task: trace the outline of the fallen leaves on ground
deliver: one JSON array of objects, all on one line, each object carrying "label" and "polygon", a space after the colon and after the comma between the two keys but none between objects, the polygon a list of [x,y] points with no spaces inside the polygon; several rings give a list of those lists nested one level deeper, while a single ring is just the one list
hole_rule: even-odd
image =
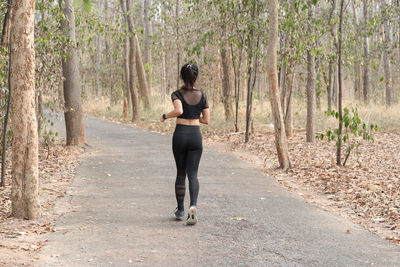
[{"label": "fallen leaves on ground", "polygon": [[42,208],[42,217],[35,220],[27,220],[17,219],[9,217],[11,210],[11,201],[10,197],[11,193],[11,153],[10,151],[6,161],[6,187],[0,187],[0,266],[7,266],[32,265],[32,262],[38,259],[38,252],[45,243],[39,239],[39,236],[54,230],[54,221],[55,215],[52,211],[52,206],[57,198],[64,196],[67,187],[73,179],[78,162],[76,157],[83,151],[79,148],[67,147],[58,143],[49,150],[42,148],[39,149],[39,171],[40,183],[39,187],[40,201]]}]

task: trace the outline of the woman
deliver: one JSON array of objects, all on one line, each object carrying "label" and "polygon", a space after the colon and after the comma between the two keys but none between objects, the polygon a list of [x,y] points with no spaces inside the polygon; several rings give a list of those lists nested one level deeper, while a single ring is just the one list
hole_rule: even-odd
[{"label": "woman", "polygon": [[197,223],[197,210],[196,208],[199,189],[198,175],[198,168],[202,152],[202,138],[199,123],[209,124],[210,118],[209,108],[206,96],[201,90],[195,88],[195,84],[198,74],[198,67],[194,64],[186,63],[181,69],[180,76],[184,83],[182,88],[172,93],[171,98],[175,109],[159,118],[162,123],[167,119],[177,117],[176,126],[173,137],[173,152],[176,164],[177,174],[175,184],[175,191],[177,203],[177,208],[174,215],[177,220],[183,220],[184,216],[185,179],[187,174],[189,182],[190,206],[186,222],[189,226]]}]

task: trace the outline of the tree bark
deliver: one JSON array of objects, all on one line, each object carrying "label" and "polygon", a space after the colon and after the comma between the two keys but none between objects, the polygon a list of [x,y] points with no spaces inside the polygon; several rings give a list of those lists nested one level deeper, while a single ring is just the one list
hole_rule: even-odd
[{"label": "tree bark", "polygon": [[79,67],[79,60],[76,48],[75,25],[75,18],[72,0],[59,0],[59,5],[65,16],[65,18],[60,23],[62,32],[68,37],[72,44],[67,50],[67,54],[62,62],[63,75],[64,79],[63,85],[64,89],[65,108],[64,112],[66,127],[67,145],[84,145],[85,141],[83,117],[81,105],[81,89]]},{"label": "tree bark", "polygon": [[339,127],[338,142],[337,147],[337,165],[341,165],[341,156],[342,130],[343,124],[342,103],[342,51],[342,41],[343,37],[342,34],[343,14],[344,4],[344,0],[341,0],[340,8],[340,12],[339,19],[340,19],[339,26],[339,30],[338,51],[338,69],[339,91],[338,97]]},{"label": "tree bark", "polygon": [[139,83],[140,95],[142,101],[144,105],[145,109],[149,109],[150,105],[149,92],[147,84],[145,71],[142,59],[141,54],[138,38],[137,39],[136,33],[133,37],[134,39],[135,48],[136,52],[136,56],[135,60],[138,79]]},{"label": "tree bark", "polygon": [[144,3],[144,11],[145,33],[145,60],[144,62],[146,66],[147,82],[148,90],[150,95],[151,95],[152,89],[152,68],[151,47],[151,38],[153,33],[152,32],[152,22],[150,21],[149,12],[152,4],[151,0],[145,0]]},{"label": "tree bark", "polygon": [[[363,92],[364,102],[367,103],[369,102],[369,51],[369,46],[368,37],[366,33],[365,34],[364,40],[364,44],[363,69]],[[363,0],[363,7],[364,25],[365,29],[367,27],[368,19],[368,5],[366,0]]]},{"label": "tree bark", "polygon": [[7,9],[4,19],[2,31],[1,40],[1,47],[7,47],[10,39],[10,30],[11,14],[12,8],[11,10],[11,5],[12,1],[11,0],[7,0]]},{"label": "tree bark", "polygon": [[[356,37],[354,49],[354,63],[353,69],[355,78],[354,81],[354,97],[359,100],[360,91],[363,89],[361,89],[360,68],[359,53],[358,51],[359,47],[357,46],[359,43],[359,35],[357,34],[354,36]],[[353,19],[354,31],[356,34],[358,31],[358,26],[357,14],[355,6],[355,0],[352,0]]]},{"label": "tree bark", "polygon": [[287,138],[288,137],[292,137],[293,135],[293,125],[292,106],[294,90],[293,83],[295,75],[294,69],[294,65],[292,63],[289,67],[289,70],[290,76],[288,76],[287,91],[288,89],[288,97],[285,99],[287,100],[286,105],[286,110],[284,118],[285,130]]},{"label": "tree bark", "polygon": [[[311,43],[307,50],[307,74],[308,72],[307,81],[307,113],[306,134],[306,138],[307,142],[314,142],[315,138],[314,122],[315,118],[315,104],[316,106],[315,99],[315,82],[316,78],[315,69],[315,64],[313,55],[311,54],[312,50]],[[308,1],[308,19],[310,24],[309,26],[308,33],[311,37],[312,31],[311,22],[313,15],[313,8],[312,1]]]},{"label": "tree bark", "polygon": [[275,141],[280,168],[287,169],[291,167],[288,151],[288,146],[281,107],[278,84],[277,65],[277,55],[278,33],[278,0],[270,0],[268,5],[269,7],[269,27],[268,42],[267,57],[269,60],[268,64],[269,92],[272,115],[274,121]]},{"label": "tree bark", "polygon": [[[101,35],[99,31],[97,34],[96,47],[96,51],[95,74],[95,82],[96,98],[99,98],[101,94],[100,89],[100,71],[101,51]],[[97,0],[97,4],[98,14],[99,18],[101,15],[101,0]]]},{"label": "tree bark", "polygon": [[222,68],[223,75],[222,76],[222,84],[223,100],[225,115],[225,119],[230,121],[233,117],[232,95],[231,80],[232,79],[230,69],[230,59],[228,55],[227,46],[225,41],[221,42],[220,52]]},{"label": "tree bark", "polygon": [[218,59],[216,67],[215,75],[216,75],[214,88],[213,91],[213,106],[214,108],[218,106],[220,99],[221,81],[222,83],[221,76],[222,69],[221,66],[221,57],[219,57],[217,56]]},{"label": "tree bark", "polygon": [[124,42],[124,62],[123,60],[124,68],[124,75],[125,89],[127,100],[127,109],[129,110],[131,107],[131,95],[130,91],[129,72],[130,74],[129,67],[129,45],[128,38],[126,38]]},{"label": "tree bark", "polygon": [[329,61],[328,72],[328,78],[327,93],[328,111],[331,111],[332,109],[332,88],[333,82],[332,84],[333,70],[333,60],[331,60]]},{"label": "tree bark", "polygon": [[134,73],[135,67],[136,49],[134,32],[132,15],[126,10],[131,10],[130,0],[125,0],[120,0],[121,6],[125,15],[126,20],[128,25],[129,35],[129,87],[131,96],[132,112],[132,121],[134,122],[139,119],[140,115],[139,114],[139,104],[138,95],[136,90],[135,77]]},{"label": "tree bark", "polygon": [[[384,27],[384,52],[383,50],[384,75],[386,98],[385,97],[386,103],[386,105],[389,106],[393,103],[392,84],[391,76],[390,59],[388,55],[390,48],[391,41],[390,38],[390,29],[389,27],[387,14],[382,14]],[[387,5],[385,0],[381,0],[381,10],[383,13],[386,7],[387,9]]]},{"label": "tree bark", "polygon": [[34,38],[34,24],[35,4],[35,0],[20,0],[14,2],[12,6],[11,29],[11,78],[10,76],[12,90],[11,103],[11,129],[13,133],[12,146],[12,190],[11,194],[12,208],[11,216],[19,218],[33,219],[41,216],[41,209],[39,201],[38,184],[39,184],[38,165],[38,138],[35,105],[35,61]]}]

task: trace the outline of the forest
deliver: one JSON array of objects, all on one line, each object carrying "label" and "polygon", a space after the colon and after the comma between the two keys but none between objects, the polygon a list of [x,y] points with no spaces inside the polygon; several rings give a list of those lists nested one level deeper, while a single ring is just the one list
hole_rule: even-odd
[{"label": "forest", "polygon": [[[56,154],[80,154],[68,147],[81,147],[90,142],[85,135],[84,116],[92,116],[166,134],[173,134],[174,120],[159,124],[158,117],[172,108],[171,93],[183,86],[178,72],[184,63],[190,62],[199,65],[200,73],[196,87],[204,91],[210,105],[211,123],[201,128],[207,144],[219,146],[246,159],[282,184],[308,201],[322,206],[356,222],[367,229],[396,244],[400,242],[400,162],[398,158],[400,135],[400,0],[265,0],[25,0],[1,0],[0,109],[1,122],[2,162],[0,195],[1,223],[10,215],[17,218],[35,219],[43,215],[39,200],[41,193],[39,168],[45,168],[49,158],[57,158]],[[59,132],[53,129],[53,117],[65,113],[65,141],[59,142]]]}]

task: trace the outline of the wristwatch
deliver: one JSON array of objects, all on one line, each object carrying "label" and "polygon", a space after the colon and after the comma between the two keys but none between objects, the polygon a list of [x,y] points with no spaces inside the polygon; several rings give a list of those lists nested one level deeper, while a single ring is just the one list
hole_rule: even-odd
[{"label": "wristwatch", "polygon": [[167,119],[166,114],[163,114],[162,116],[165,121]]}]

